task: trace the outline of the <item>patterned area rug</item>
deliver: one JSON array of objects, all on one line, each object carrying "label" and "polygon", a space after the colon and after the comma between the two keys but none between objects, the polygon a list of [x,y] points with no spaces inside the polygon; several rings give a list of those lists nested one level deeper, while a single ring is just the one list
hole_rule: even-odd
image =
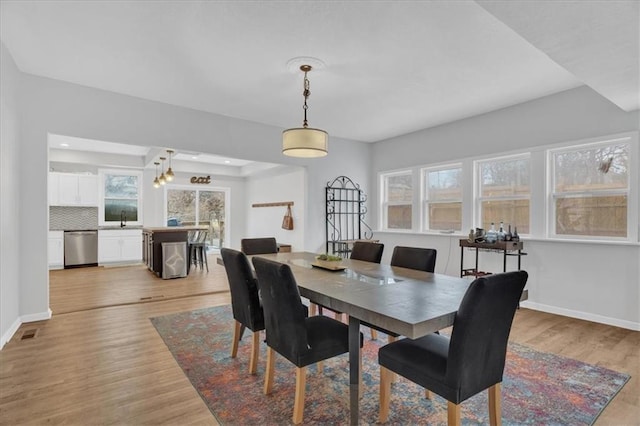
[{"label": "patterned area rug", "polygon": [[[294,366],[279,355],[276,359],[276,378],[273,394],[266,396],[262,394],[267,344],[262,344],[257,375],[247,373],[251,341],[248,331],[241,342],[237,359],[230,358],[232,319],[230,306],[222,306],[152,318],[152,322],[181,367],[221,425],[246,424],[274,425],[290,424],[293,410],[295,379]],[[628,375],[563,357],[539,352],[522,345],[510,343],[502,388],[502,418],[505,425],[535,424],[542,425],[588,425],[593,423],[601,412],[629,379]],[[304,424],[347,424],[349,420],[348,354],[326,361],[323,374],[317,374],[314,365],[308,368]],[[446,424],[446,401],[437,395],[431,400],[424,399],[423,389],[401,378],[392,387],[389,424]],[[377,424],[379,371],[377,360],[377,350],[386,340],[386,335],[380,334],[375,342],[368,338],[368,330],[363,328],[365,335],[365,346],[363,352],[363,376],[365,391],[360,403],[361,424]],[[464,424],[488,424],[487,393],[483,392],[462,403],[461,413]]]}]

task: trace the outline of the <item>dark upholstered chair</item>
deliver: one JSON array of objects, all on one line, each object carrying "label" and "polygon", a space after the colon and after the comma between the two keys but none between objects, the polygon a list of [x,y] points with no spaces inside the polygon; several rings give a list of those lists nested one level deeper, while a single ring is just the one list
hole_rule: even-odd
[{"label": "dark upholstered chair", "polygon": [[470,285],[458,309],[450,338],[439,334],[431,334],[415,340],[403,339],[382,347],[377,354],[381,369],[379,422],[386,422],[389,412],[391,376],[394,372],[425,388],[428,398],[431,390],[448,401],[448,424],[460,424],[460,403],[485,389],[489,389],[489,416],[491,425],[501,424],[500,403],[500,386],[503,376],[509,334],[517,306],[528,277],[526,271],[515,271],[477,278]]},{"label": "dark upholstered chair", "polygon": [[247,255],[265,254],[277,253],[278,249],[276,239],[272,237],[267,237],[265,238],[246,238],[241,240],[241,251]]},{"label": "dark upholstered chair", "polygon": [[371,242],[360,241],[356,241],[353,245],[349,259],[365,261],[375,263],[380,263],[382,257],[384,246],[383,244]]},{"label": "dark upholstered chair", "polygon": [[393,252],[390,264],[394,266],[417,270],[428,272],[434,272],[436,260],[437,252],[435,249],[411,247],[395,246]]},{"label": "dark upholstered chair", "polygon": [[253,332],[252,349],[249,370],[251,374],[256,374],[259,351],[259,332],[265,329],[264,316],[258,292],[258,286],[248,259],[245,254],[239,251],[227,248],[221,248],[221,254],[229,283],[232,302],[232,309],[235,322],[231,357],[237,357],[238,343],[242,336],[245,327]]},{"label": "dark upholstered chair", "polygon": [[264,394],[270,394],[273,388],[274,366],[274,351],[285,357],[296,366],[296,385],[293,415],[293,424],[299,424],[303,419],[306,376],[306,366],[343,354],[348,352],[348,325],[324,316],[305,317],[305,310],[301,300],[297,284],[292,272],[288,265],[255,256],[252,260],[257,276],[262,298],[265,318],[267,350],[267,364],[264,388]]}]

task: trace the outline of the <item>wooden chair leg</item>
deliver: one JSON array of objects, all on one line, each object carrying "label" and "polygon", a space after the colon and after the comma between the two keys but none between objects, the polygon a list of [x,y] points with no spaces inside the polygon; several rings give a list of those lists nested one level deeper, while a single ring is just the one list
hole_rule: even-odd
[{"label": "wooden chair leg", "polygon": [[267,347],[267,357],[265,377],[264,390],[264,394],[269,395],[272,391],[273,387],[274,375],[275,353],[271,347]]},{"label": "wooden chair leg", "polygon": [[493,426],[501,426],[501,384],[497,383],[488,389],[488,393],[490,425]]},{"label": "wooden chair leg", "polygon": [[458,426],[461,424],[460,421],[460,405],[456,404],[453,403],[448,401],[448,426]]},{"label": "wooden chair leg", "polygon": [[324,367],[323,361],[320,361],[316,363],[317,373],[322,375]]},{"label": "wooden chair leg", "polygon": [[257,331],[252,333],[252,348],[250,360],[250,365],[249,370],[250,374],[256,374],[257,370],[257,366],[259,357],[260,333],[261,332]]},{"label": "wooden chair leg", "polygon": [[379,402],[380,405],[379,410],[379,422],[383,423],[387,421],[389,413],[390,400],[391,384],[390,376],[392,372],[384,367],[380,366],[380,379]]},{"label": "wooden chair leg", "polygon": [[300,367],[296,369],[296,384],[294,405],[293,418],[293,424],[299,424],[303,421],[304,407],[305,392],[306,382],[306,367]]},{"label": "wooden chair leg", "polygon": [[429,389],[425,389],[425,399],[427,399],[431,400],[432,398],[432,394],[430,390]]},{"label": "wooden chair leg", "polygon": [[235,320],[234,321],[234,331],[233,336],[231,353],[231,357],[233,358],[237,357],[238,345],[240,339],[241,323]]},{"label": "wooden chair leg", "polygon": [[309,315],[311,316],[315,316],[317,315],[318,307],[315,303],[310,303],[309,308]]},{"label": "wooden chair leg", "polygon": [[[398,381],[398,377],[396,373],[395,372],[391,372],[391,382],[394,383]],[[397,339],[397,337],[389,335],[388,336],[387,341],[388,339],[388,343],[392,343],[396,341]]]},{"label": "wooden chair leg", "polygon": [[377,340],[378,336],[377,330],[376,330],[372,328],[370,329],[371,339],[372,340]]}]

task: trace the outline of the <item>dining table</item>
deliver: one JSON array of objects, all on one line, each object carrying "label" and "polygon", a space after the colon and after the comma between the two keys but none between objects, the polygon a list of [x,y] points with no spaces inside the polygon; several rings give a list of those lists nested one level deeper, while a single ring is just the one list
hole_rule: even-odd
[{"label": "dining table", "polygon": [[344,259],[338,262],[318,262],[316,253],[304,252],[293,252],[256,255],[289,265],[296,279],[301,296],[307,298],[311,302],[348,315],[349,343],[349,366],[350,424],[359,424],[360,327],[362,322],[414,339],[453,325],[457,310],[471,281],[463,278],[356,260]]}]

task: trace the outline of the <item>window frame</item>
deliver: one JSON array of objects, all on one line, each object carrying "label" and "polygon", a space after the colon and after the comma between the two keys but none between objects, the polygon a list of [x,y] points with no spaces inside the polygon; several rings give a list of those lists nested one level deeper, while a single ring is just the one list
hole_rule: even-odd
[{"label": "window frame", "polygon": [[[382,230],[397,232],[409,232],[414,230],[414,213],[415,191],[415,186],[413,172],[412,168],[400,170],[380,173],[380,198],[382,202],[380,204],[380,226]],[[390,177],[402,176],[406,175],[411,178],[412,190],[412,194],[411,201],[407,202],[389,202],[387,196],[387,179]],[[411,210],[411,224],[409,228],[388,228],[388,206],[404,206],[406,205],[410,206]]]},{"label": "window frame", "polygon": [[195,203],[195,215],[196,223],[200,224],[199,211],[199,191],[218,192],[223,192],[224,194],[225,205],[224,210],[225,217],[224,224],[224,237],[222,247],[229,247],[231,240],[231,224],[232,220],[231,215],[231,188],[227,187],[208,187],[194,187],[193,185],[169,184],[165,184],[163,192],[163,222],[166,226],[168,218],[168,207],[167,209],[168,193],[169,190],[183,190],[194,191],[196,192]]},{"label": "window frame", "polygon": [[[531,165],[533,156],[531,151],[527,151],[514,154],[495,156],[478,159],[473,161],[474,175],[474,214],[473,212],[474,223],[479,224],[478,226],[482,227],[482,203],[486,201],[529,200],[529,233],[518,232],[520,236],[526,235],[527,236],[532,235],[533,226],[532,217],[532,213],[535,209],[533,208],[532,191],[534,177],[532,173]],[[525,159],[528,161],[529,176],[529,190],[528,195],[499,196],[491,197],[481,196],[482,187],[481,166],[483,163],[507,161],[515,161]],[[496,230],[499,224],[496,223]]]},{"label": "window frame", "polygon": [[[420,201],[421,208],[420,221],[420,230],[423,232],[441,233],[446,232],[462,232],[464,228],[464,212],[465,178],[464,165],[462,161],[459,162],[422,167],[420,170],[420,181],[421,185],[420,194],[421,194]],[[433,201],[429,201],[429,196],[428,173],[447,170],[455,170],[460,169],[461,189],[461,195],[459,199],[453,199]],[[460,203],[461,214],[460,229],[432,229],[429,225],[429,208],[430,204],[437,204],[454,203],[455,201]]]},{"label": "window frame", "polygon": [[[104,217],[105,213],[105,198],[107,198],[105,192],[105,179],[107,175],[133,176],[137,176],[137,195],[136,204],[138,220],[135,221],[127,220],[127,225],[132,226],[142,226],[144,214],[143,209],[144,188],[143,173],[141,170],[124,169],[99,169],[98,172],[99,179],[98,198],[98,225],[102,227],[118,225],[120,224],[120,220],[112,221],[106,221]],[[133,198],[120,198],[124,200],[133,200]],[[110,199],[114,199],[114,197],[107,197]]]},{"label": "window frame", "polygon": [[[546,149],[545,158],[547,172],[546,179],[547,188],[546,201],[546,234],[548,239],[567,241],[571,240],[580,241],[604,241],[637,242],[637,229],[638,225],[637,204],[631,200],[638,189],[634,190],[634,184],[637,180],[635,169],[638,165],[637,154],[631,135],[617,138],[584,142],[579,141],[552,148]],[[555,172],[555,155],[560,153],[575,152],[614,145],[628,145],[629,171],[627,177],[627,189],[605,189],[575,192],[555,192],[556,179]],[[560,198],[606,196],[614,196],[617,195],[627,195],[627,210],[626,215],[627,222],[626,237],[587,235],[561,234],[556,233],[556,200]]]}]

